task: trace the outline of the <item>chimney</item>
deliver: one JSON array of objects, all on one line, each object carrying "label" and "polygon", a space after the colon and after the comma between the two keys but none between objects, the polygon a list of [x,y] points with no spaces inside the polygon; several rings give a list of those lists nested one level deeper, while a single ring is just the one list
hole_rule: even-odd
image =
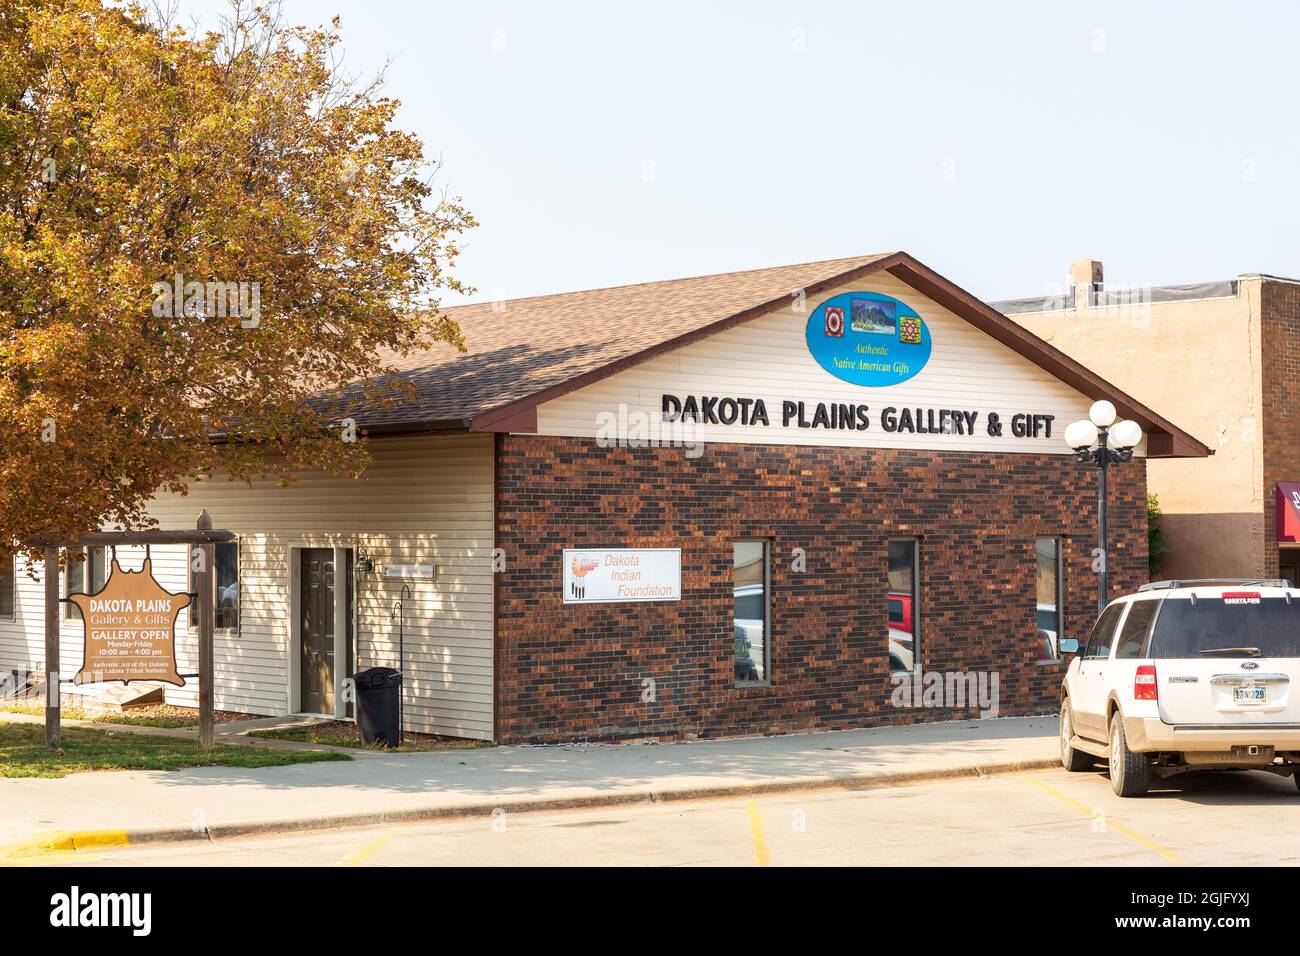
[{"label": "chimney", "polygon": [[1095,300],[1095,294],[1101,290],[1103,281],[1103,265],[1100,260],[1084,259],[1073,262],[1070,267],[1069,280],[1070,288],[1074,291],[1076,307],[1092,305]]}]

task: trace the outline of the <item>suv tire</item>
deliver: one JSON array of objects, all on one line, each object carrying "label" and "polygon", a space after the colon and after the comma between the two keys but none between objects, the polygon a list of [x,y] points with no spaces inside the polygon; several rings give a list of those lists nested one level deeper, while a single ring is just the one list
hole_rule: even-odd
[{"label": "suv tire", "polygon": [[1094,765],[1094,759],[1092,755],[1070,747],[1070,741],[1073,736],[1073,727],[1069,701],[1068,697],[1062,701],[1060,712],[1060,751],[1061,761],[1064,769],[1070,772],[1081,772],[1093,769]]},{"label": "suv tire", "polygon": [[1110,731],[1110,744],[1109,767],[1112,789],[1120,797],[1134,797],[1144,795],[1149,789],[1152,777],[1151,765],[1147,754],[1131,752],[1128,748],[1122,720],[1118,711],[1112,717]]}]

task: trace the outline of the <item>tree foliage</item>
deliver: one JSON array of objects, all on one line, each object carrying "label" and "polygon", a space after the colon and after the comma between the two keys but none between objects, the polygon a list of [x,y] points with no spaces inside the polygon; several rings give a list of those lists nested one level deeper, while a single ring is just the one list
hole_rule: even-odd
[{"label": "tree foliage", "polygon": [[54,532],[73,535],[108,524],[137,528],[150,523],[143,506],[157,489],[182,492],[192,473],[222,471],[241,479],[268,472],[285,479],[304,466],[357,474],[366,464],[365,443],[339,440],[340,410],[312,402],[312,396],[359,380],[376,401],[395,398],[374,392],[394,357],[441,341],[463,348],[456,325],[437,310],[437,294],[461,286],[451,273],[460,234],[475,223],[459,201],[434,192],[436,165],[427,161],[419,138],[394,126],[397,102],[381,95],[380,80],[359,85],[341,72],[338,21],[323,29],[284,26],[275,9],[232,7],[220,30],[194,35],[135,6],[113,7],[95,0],[6,0],[0,8],[0,425],[0,540]]},{"label": "tree foliage", "polygon": [[1160,573],[1167,558],[1169,549],[1168,540],[1161,523],[1161,511],[1157,494],[1147,493],[1148,532],[1148,552],[1149,572],[1153,580]]}]

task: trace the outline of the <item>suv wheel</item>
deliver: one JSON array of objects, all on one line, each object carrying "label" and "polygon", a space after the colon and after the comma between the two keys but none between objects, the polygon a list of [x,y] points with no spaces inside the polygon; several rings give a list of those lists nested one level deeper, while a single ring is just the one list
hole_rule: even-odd
[{"label": "suv wheel", "polygon": [[1067,697],[1062,703],[1060,710],[1060,752],[1062,765],[1068,772],[1079,772],[1091,770],[1094,764],[1093,757],[1089,754],[1071,747],[1070,742],[1073,736],[1073,731],[1069,700]]},{"label": "suv wheel", "polygon": [[1134,753],[1128,749],[1121,716],[1116,712],[1111,721],[1109,756],[1109,769],[1113,792],[1122,797],[1132,797],[1144,795],[1149,789],[1152,775],[1150,761],[1146,753]]}]

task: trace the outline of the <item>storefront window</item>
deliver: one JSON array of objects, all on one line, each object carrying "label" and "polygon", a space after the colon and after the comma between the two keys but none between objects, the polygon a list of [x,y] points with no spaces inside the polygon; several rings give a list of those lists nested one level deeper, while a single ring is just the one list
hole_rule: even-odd
[{"label": "storefront window", "polygon": [[[237,630],[239,622],[239,546],[237,541],[214,544],[214,604],[215,612],[214,629],[219,630]],[[190,609],[189,628],[196,628],[198,623],[198,611],[196,606]],[[191,564],[189,580],[189,591],[194,594],[197,588],[194,571]]]},{"label": "storefront window", "polygon": [[12,553],[0,552],[0,618],[11,620],[15,618],[15,561]]},{"label": "storefront window", "polygon": [[238,627],[239,592],[239,554],[237,542],[226,542],[215,545],[215,580],[216,592],[215,605],[216,611],[215,628],[232,630]]},{"label": "storefront window", "polygon": [[[102,589],[107,580],[108,566],[107,549],[103,547],[93,547],[85,549],[72,549],[68,552],[66,565],[64,571],[64,597],[77,593],[93,594]],[[65,617],[71,619],[79,617],[81,613],[71,604],[65,604]]]},{"label": "storefront window", "polygon": [[888,556],[888,647],[891,672],[913,672],[919,668],[918,587],[918,541],[914,539],[892,539],[887,542]]},{"label": "storefront window", "polygon": [[1036,538],[1037,573],[1036,578],[1036,637],[1038,660],[1043,661],[1059,661],[1059,643],[1062,627],[1063,568],[1061,539],[1054,537]]},{"label": "storefront window", "polygon": [[733,544],[733,630],[735,661],[735,679],[738,684],[757,683],[769,680],[770,652],[768,637],[769,600],[769,547],[767,541],[738,541]]}]

